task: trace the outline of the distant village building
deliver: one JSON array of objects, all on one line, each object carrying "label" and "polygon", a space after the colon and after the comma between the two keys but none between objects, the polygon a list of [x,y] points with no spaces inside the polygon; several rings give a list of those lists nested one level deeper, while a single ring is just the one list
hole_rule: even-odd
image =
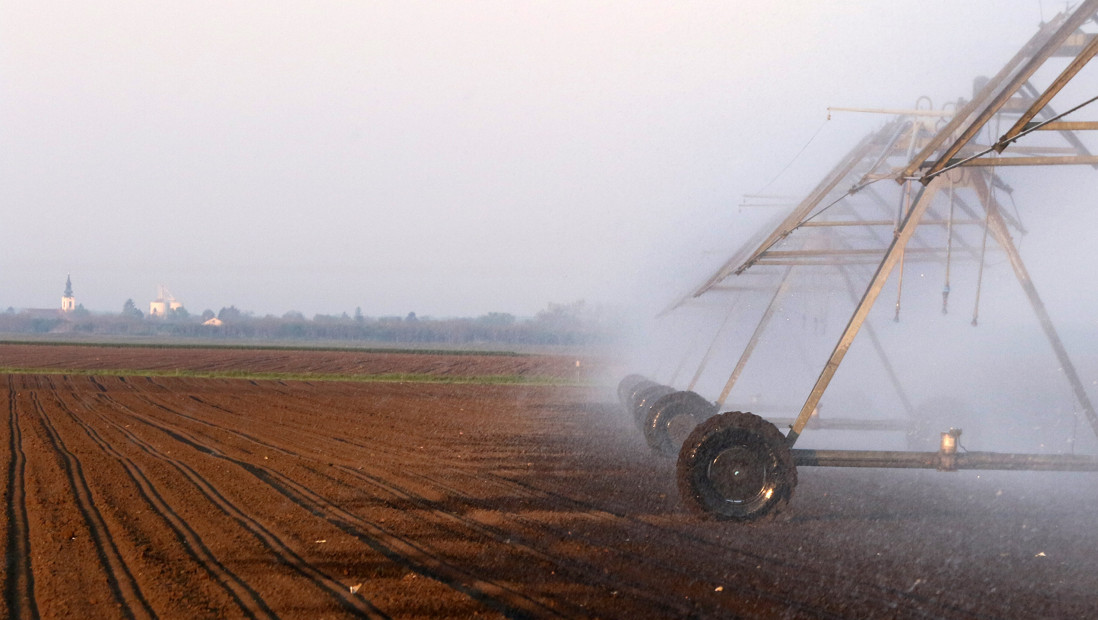
[{"label": "distant village building", "polygon": [[170,312],[183,308],[183,304],[174,298],[165,285],[158,285],[158,297],[154,301],[150,302],[149,313],[150,318],[163,318],[169,315]]},{"label": "distant village building", "polygon": [[73,318],[73,314],[77,309],[72,289],[71,277],[67,277],[65,289],[61,301],[61,308],[24,308],[19,311],[21,315],[28,318],[45,322],[42,324],[54,326],[44,330],[53,331],[59,325],[71,322]]},{"label": "distant village building", "polygon": [[73,312],[76,308],[75,299],[72,288],[71,279],[71,274],[67,276],[65,290],[61,302],[61,311],[65,313]]},{"label": "distant village building", "polygon": [[202,323],[206,326],[223,326],[223,321],[216,317],[213,317]]}]

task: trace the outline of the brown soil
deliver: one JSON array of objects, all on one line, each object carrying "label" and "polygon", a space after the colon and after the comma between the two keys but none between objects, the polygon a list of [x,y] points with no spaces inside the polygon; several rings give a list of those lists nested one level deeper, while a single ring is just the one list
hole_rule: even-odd
[{"label": "brown soil", "polygon": [[556,355],[487,354],[392,352],[361,350],[336,350],[152,347],[120,347],[67,345],[0,344],[0,366],[47,369],[139,369],[161,371],[176,369],[201,372],[247,371],[257,373],[302,373],[359,375],[401,373],[443,376],[479,376],[502,375],[539,376],[558,378],[580,378],[586,375],[587,358],[578,367],[576,358]]},{"label": "brown soil", "polygon": [[[751,526],[699,521],[684,514],[677,499],[672,462],[652,455],[607,388],[237,380],[134,376],[20,374],[0,376],[8,404],[0,440],[4,496],[4,593],[0,617],[68,617],[506,617],[1075,618],[1092,616],[1098,602],[1098,481],[1093,474],[969,473],[803,469],[788,519]],[[474,356],[388,355],[376,353],[134,349],[0,345],[0,366],[78,367],[144,368],[141,355],[173,367],[301,372],[302,363],[322,373],[369,367],[374,372],[431,372],[409,368],[446,368],[449,373],[568,376],[576,367],[574,358]]]}]

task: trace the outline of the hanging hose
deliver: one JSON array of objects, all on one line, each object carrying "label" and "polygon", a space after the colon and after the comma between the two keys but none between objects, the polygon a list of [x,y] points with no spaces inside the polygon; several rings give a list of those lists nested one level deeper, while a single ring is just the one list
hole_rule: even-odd
[{"label": "hanging hose", "polygon": [[[894,238],[899,236],[901,226],[907,214],[913,206],[911,194],[911,180],[904,182],[904,188],[894,226]],[[895,307],[894,322],[899,322],[906,251],[902,248],[899,260],[899,270],[897,296]],[[906,161],[911,161],[914,154],[920,126],[916,123],[911,126],[911,139],[908,146]],[[916,102],[916,109],[920,109],[920,102],[926,101],[929,109],[933,109],[933,104],[929,97],[921,96]]]},{"label": "hanging hose", "polygon": [[953,226],[955,205],[954,200],[954,183],[952,175],[950,181],[949,196],[950,202],[949,217],[947,221],[947,252],[946,261],[945,280],[942,293],[942,315],[948,314],[948,300],[950,292],[950,282],[952,243],[952,230]]},{"label": "hanging hose", "polygon": [[[971,323],[973,327],[978,325],[978,320],[980,299],[982,287],[982,278],[985,264],[990,214],[993,202],[993,195],[985,207],[985,218],[983,239],[978,274],[976,294],[973,316]],[[989,188],[989,193],[994,191]]]},{"label": "hanging hose", "polygon": [[[986,259],[986,253],[989,228],[990,213],[996,203],[995,192],[996,167],[994,165],[988,169],[987,181],[987,198],[985,206],[985,219],[980,261],[978,273],[976,295],[971,325],[975,327],[978,323],[979,307],[982,288],[982,280]],[[993,140],[993,135],[1000,135],[1001,117],[997,117],[993,134],[989,134],[989,139]],[[984,128],[990,130],[990,125]]]},{"label": "hanging hose", "polygon": [[[902,195],[894,229],[894,236],[898,236],[900,226],[909,207],[910,203],[910,181],[904,183],[904,191]],[[904,267],[906,252],[901,251],[898,268],[898,280],[897,295],[895,306],[894,322],[899,322],[901,306],[904,271]]]},{"label": "hanging hose", "polygon": [[1070,454],[1075,455],[1075,447],[1077,436],[1078,424],[1080,417],[1077,407],[1073,403],[1072,428],[1072,435],[1069,443],[1070,447]]},{"label": "hanging hose", "polygon": [[900,318],[901,301],[903,282],[905,254],[901,252],[899,266],[899,276],[896,301],[895,306],[894,322],[899,322]]}]

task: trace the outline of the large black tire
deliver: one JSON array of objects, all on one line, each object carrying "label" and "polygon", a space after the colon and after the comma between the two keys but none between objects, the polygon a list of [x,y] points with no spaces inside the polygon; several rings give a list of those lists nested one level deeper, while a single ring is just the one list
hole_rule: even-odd
[{"label": "large black tire", "polygon": [[625,377],[619,382],[617,390],[617,396],[619,401],[623,407],[629,408],[630,406],[628,401],[636,386],[645,381],[649,381],[644,376],[637,374],[630,374]]},{"label": "large black tire", "polygon": [[700,515],[721,520],[752,521],[773,517],[788,505],[797,482],[796,468],[785,437],[773,424],[758,416],[749,413],[729,412],[713,417],[696,427],[684,443],[677,462],[677,480],[681,498],[687,509]]},{"label": "large black tire", "polygon": [[634,384],[622,402],[625,409],[628,414],[632,415],[635,410],[639,397],[644,391],[661,384],[646,379]]},{"label": "large black tire", "polygon": [[675,457],[688,434],[700,423],[716,414],[718,410],[715,405],[693,391],[680,391],[663,396],[655,402],[649,410],[643,429],[646,441],[651,449],[660,456]]},{"label": "large black tire", "polygon": [[639,392],[634,398],[635,405],[633,411],[634,419],[638,427],[643,430],[643,426],[647,418],[650,409],[654,403],[664,396],[672,393],[677,390],[669,386],[656,384]]}]

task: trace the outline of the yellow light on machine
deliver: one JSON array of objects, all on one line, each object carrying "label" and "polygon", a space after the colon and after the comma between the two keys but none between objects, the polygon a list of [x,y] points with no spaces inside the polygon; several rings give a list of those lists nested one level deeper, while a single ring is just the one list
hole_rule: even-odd
[{"label": "yellow light on machine", "polygon": [[951,428],[949,431],[941,433],[940,448],[938,456],[938,471],[957,471],[957,452],[959,445],[959,438],[961,434],[961,429]]},{"label": "yellow light on machine", "polygon": [[950,431],[941,433],[940,452],[944,454],[955,454],[957,450],[958,437],[960,434],[960,430],[951,428]]}]

